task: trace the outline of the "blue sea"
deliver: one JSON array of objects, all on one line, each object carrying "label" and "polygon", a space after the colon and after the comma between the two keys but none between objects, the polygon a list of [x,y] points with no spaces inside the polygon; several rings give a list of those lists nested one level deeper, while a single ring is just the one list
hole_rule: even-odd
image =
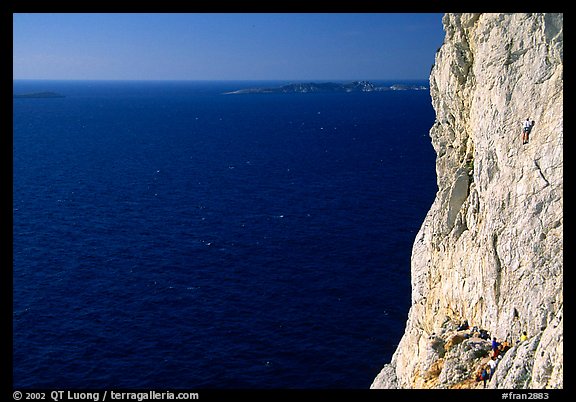
[{"label": "blue sea", "polygon": [[384,364],[389,361],[403,333],[410,304],[410,261],[412,242],[436,194],[435,156],[428,133],[435,119],[428,90],[361,93],[260,94],[224,95],[227,91],[256,86],[276,86],[287,82],[260,82],[14,81],[14,93],[53,91],[66,96],[53,99],[13,99],[13,386],[26,388],[349,389],[367,389]]}]

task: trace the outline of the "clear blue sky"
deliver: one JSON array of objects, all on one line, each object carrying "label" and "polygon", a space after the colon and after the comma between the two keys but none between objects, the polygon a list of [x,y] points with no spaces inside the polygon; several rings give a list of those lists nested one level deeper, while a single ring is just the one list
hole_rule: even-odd
[{"label": "clear blue sky", "polygon": [[444,33],[441,21],[442,14],[391,13],[265,14],[232,13],[168,14],[13,14],[13,79],[221,80],[273,80],[424,79],[428,78],[436,51],[442,44]]}]

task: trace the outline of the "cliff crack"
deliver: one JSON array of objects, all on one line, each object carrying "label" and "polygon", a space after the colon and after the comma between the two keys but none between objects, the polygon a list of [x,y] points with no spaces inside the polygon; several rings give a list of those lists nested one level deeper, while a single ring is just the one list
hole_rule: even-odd
[{"label": "cliff crack", "polygon": [[492,245],[494,256],[494,262],[495,266],[494,275],[494,293],[496,305],[498,305],[499,301],[500,293],[501,280],[502,262],[499,256],[497,248],[498,239],[498,235],[494,232],[492,239]]},{"label": "cliff crack", "polygon": [[470,179],[467,169],[462,168],[457,171],[456,178],[451,188],[448,203],[447,231],[450,231],[454,227],[457,216],[469,193]]},{"label": "cliff crack", "polygon": [[550,185],[549,181],[547,179],[544,175],[542,171],[540,166],[539,165],[537,160],[534,160],[534,164],[540,176],[544,181],[547,184],[543,187],[546,187]]}]

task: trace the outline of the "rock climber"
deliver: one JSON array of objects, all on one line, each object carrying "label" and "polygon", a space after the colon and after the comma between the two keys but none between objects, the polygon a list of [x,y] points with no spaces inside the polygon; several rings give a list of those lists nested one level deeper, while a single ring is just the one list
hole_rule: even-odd
[{"label": "rock climber", "polygon": [[461,331],[469,329],[469,325],[467,320],[463,320],[465,321],[457,328],[457,331]]},{"label": "rock climber", "polygon": [[493,357],[497,357],[499,353],[499,349],[500,343],[498,342],[497,341],[496,337],[493,337],[492,341],[492,345]]},{"label": "rock climber", "polygon": [[489,378],[489,374],[490,375],[487,370],[486,367],[484,367],[481,373],[481,378],[483,381],[483,387],[486,388],[486,383]]},{"label": "rock climber", "polygon": [[499,353],[503,354],[507,352],[511,347],[511,344],[506,340],[504,340],[500,345],[498,349],[499,349]]},{"label": "rock climber", "polygon": [[492,357],[490,361],[489,360],[488,365],[490,369],[489,379],[492,379],[493,376],[495,371],[498,364],[498,358],[494,357]]},{"label": "rock climber", "polygon": [[523,126],[522,134],[523,144],[527,144],[529,141],[529,135],[533,126],[534,126],[535,122],[536,121],[530,121],[529,117],[524,121]]}]

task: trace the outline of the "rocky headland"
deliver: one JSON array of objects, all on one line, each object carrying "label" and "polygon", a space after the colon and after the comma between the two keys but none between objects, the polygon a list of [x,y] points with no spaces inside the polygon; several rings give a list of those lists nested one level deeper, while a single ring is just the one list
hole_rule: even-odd
[{"label": "rocky headland", "polygon": [[402,90],[424,90],[429,89],[425,86],[409,84],[394,84],[390,86],[377,86],[373,83],[369,81],[354,81],[349,83],[338,83],[330,82],[316,83],[312,82],[306,83],[294,83],[276,87],[262,87],[241,89],[225,93],[226,94],[259,94],[282,93],[319,93],[342,92],[346,93],[353,92],[372,92]]},{"label": "rocky headland", "polygon": [[64,98],[65,96],[61,94],[53,92],[35,92],[34,93],[18,94],[14,94],[12,98],[23,99],[46,98]]},{"label": "rocky headland", "polygon": [[[443,18],[446,39],[437,54],[430,78],[430,92],[437,118],[429,133],[436,153],[437,191],[436,197],[415,239],[411,260],[411,304],[404,334],[391,360],[374,379],[371,388],[481,388],[485,385],[475,377],[483,367],[487,367],[492,353],[490,339],[482,339],[471,328],[484,329],[500,343],[507,342],[510,347],[501,352],[486,388],[563,388],[563,14],[491,14],[446,14]],[[526,144],[522,140],[522,123],[527,119],[535,121]],[[466,319],[471,329],[464,330],[457,328]]]}]

